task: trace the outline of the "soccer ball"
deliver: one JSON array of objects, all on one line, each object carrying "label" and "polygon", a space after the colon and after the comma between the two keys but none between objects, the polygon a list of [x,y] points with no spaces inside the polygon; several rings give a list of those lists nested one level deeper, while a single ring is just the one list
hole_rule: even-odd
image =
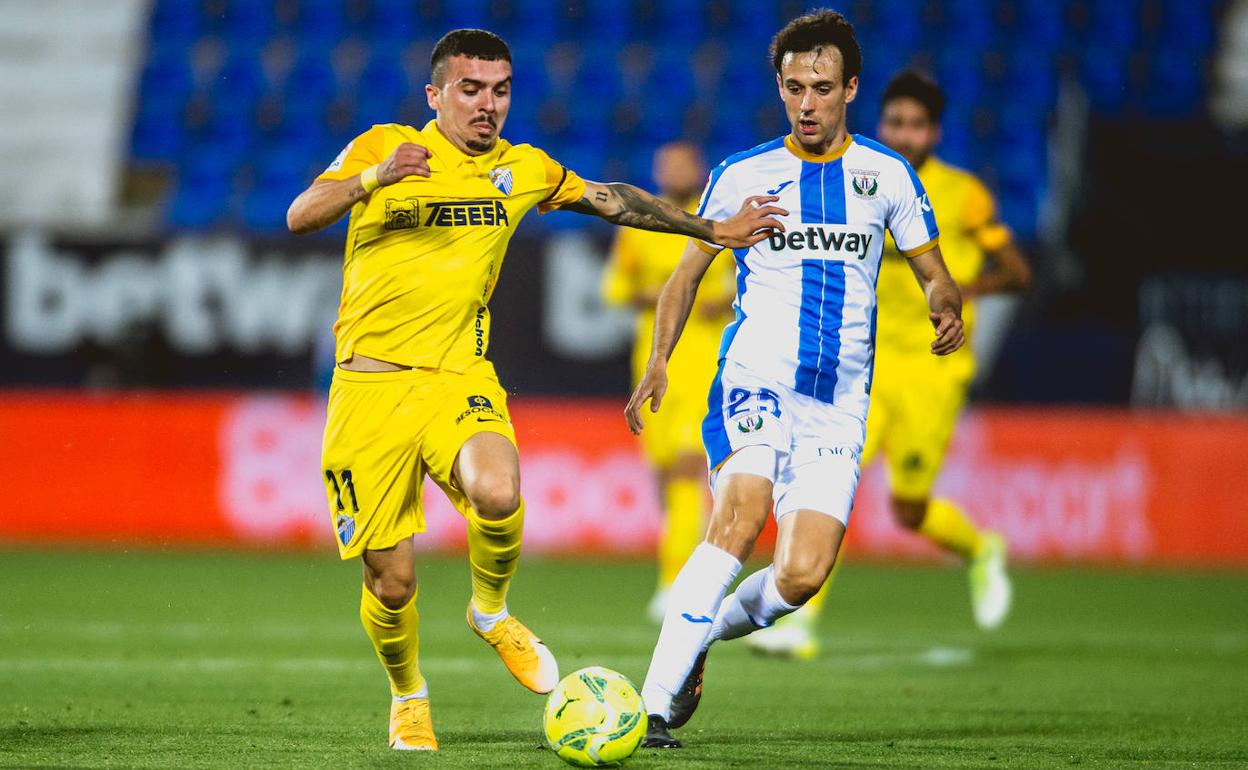
[{"label": "soccer ball", "polygon": [[635,752],[645,734],[646,727],[645,710],[641,696],[629,679],[618,672],[602,667],[594,666],[575,671],[562,679],[548,697],[544,720],[545,735],[550,746],[561,759],[572,765],[580,767],[618,767]]}]

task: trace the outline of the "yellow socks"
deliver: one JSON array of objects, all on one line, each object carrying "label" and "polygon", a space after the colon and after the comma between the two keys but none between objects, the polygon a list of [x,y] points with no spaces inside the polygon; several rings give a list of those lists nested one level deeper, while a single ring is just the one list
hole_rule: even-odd
[{"label": "yellow socks", "polygon": [[667,483],[664,491],[665,515],[660,539],[659,556],[659,587],[665,588],[671,585],[689,557],[702,539],[705,526],[704,515],[706,491],[704,483],[695,478],[676,478]]},{"label": "yellow socks", "polygon": [[966,560],[971,560],[977,556],[982,548],[981,535],[974,525],[962,510],[949,499],[934,499],[929,502],[926,514],[918,530],[921,535],[946,550],[954,553]]},{"label": "yellow socks", "polygon": [[425,687],[425,681],[418,667],[417,660],[419,647],[418,626],[419,617],[416,608],[416,595],[403,607],[397,610],[388,609],[365,585],[362,592],[360,615],[363,626],[389,676],[392,692],[396,697],[417,693]]},{"label": "yellow socks", "polygon": [[521,544],[524,515],[524,505],[523,500],[516,512],[501,520],[489,520],[481,518],[475,510],[469,510],[467,518],[468,524],[467,536],[472,588],[472,605],[479,613],[490,614],[501,612],[504,608],[509,584],[517,569]]}]

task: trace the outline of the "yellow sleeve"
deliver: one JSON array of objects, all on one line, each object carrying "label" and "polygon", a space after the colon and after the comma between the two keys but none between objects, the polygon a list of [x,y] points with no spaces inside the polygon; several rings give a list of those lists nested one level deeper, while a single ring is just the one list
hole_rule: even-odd
[{"label": "yellow sleeve", "polygon": [[375,125],[348,144],[330,166],[318,176],[317,180],[325,180],[338,181],[348,179],[358,174],[365,169],[382,161],[385,143],[383,126]]},{"label": "yellow sleeve", "polygon": [[[713,258],[704,277],[700,288],[704,288],[707,292],[706,299],[711,300],[727,301],[734,297],[736,292],[735,277],[735,262],[731,257],[721,254]],[[694,240],[694,244],[703,245],[699,242]]]},{"label": "yellow sleeve", "polygon": [[619,228],[603,275],[602,292],[604,302],[611,306],[625,306],[631,304],[637,288],[640,259],[633,229],[628,228]]},{"label": "yellow sleeve", "polygon": [[539,212],[544,213],[578,201],[583,197],[587,183],[575,173],[553,160],[542,150],[534,148],[544,167],[547,196],[538,204]]},{"label": "yellow sleeve", "polygon": [[962,224],[964,231],[970,235],[984,252],[992,252],[1006,245],[1013,237],[1008,227],[999,221],[994,200],[991,194],[978,179],[972,178],[969,183],[962,211]]}]

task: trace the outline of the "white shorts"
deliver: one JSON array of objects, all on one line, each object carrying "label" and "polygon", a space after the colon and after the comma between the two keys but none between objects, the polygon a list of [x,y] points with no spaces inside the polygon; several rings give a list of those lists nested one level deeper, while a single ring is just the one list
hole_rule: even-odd
[{"label": "white shorts", "polygon": [[712,386],[708,400],[708,413],[703,423],[703,436],[713,488],[720,468],[736,451],[749,446],[767,446],[776,452],[776,465],[773,480],[774,513],[777,519],[796,510],[812,510],[828,514],[847,525],[860,474],[861,453],[865,439],[865,420],[834,405],[814,399],[772,379],[764,378],[734,361],[725,360]]}]

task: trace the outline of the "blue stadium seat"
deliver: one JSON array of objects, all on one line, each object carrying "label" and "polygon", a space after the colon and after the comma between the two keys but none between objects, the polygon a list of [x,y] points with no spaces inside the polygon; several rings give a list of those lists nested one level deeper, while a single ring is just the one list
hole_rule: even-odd
[{"label": "blue stadium seat", "polygon": [[1202,102],[1202,72],[1194,65],[1192,52],[1167,44],[1154,53],[1150,60],[1150,71],[1149,86],[1144,93],[1145,104],[1150,112],[1176,117],[1192,115],[1199,110]]},{"label": "blue stadium seat", "polygon": [[1063,3],[1052,0],[1019,0],[1019,14],[1020,32],[1030,44],[1055,50],[1062,46],[1066,28],[1064,16],[1066,7]]},{"label": "blue stadium seat", "polygon": [[1089,43],[1124,50],[1134,48],[1139,38],[1139,22],[1140,16],[1138,0],[1092,0],[1090,20]]},{"label": "blue stadium seat", "polygon": [[1106,46],[1091,46],[1082,53],[1080,79],[1087,91],[1090,101],[1095,109],[1112,114],[1117,114],[1127,102],[1129,97],[1125,53],[1118,49]]}]

